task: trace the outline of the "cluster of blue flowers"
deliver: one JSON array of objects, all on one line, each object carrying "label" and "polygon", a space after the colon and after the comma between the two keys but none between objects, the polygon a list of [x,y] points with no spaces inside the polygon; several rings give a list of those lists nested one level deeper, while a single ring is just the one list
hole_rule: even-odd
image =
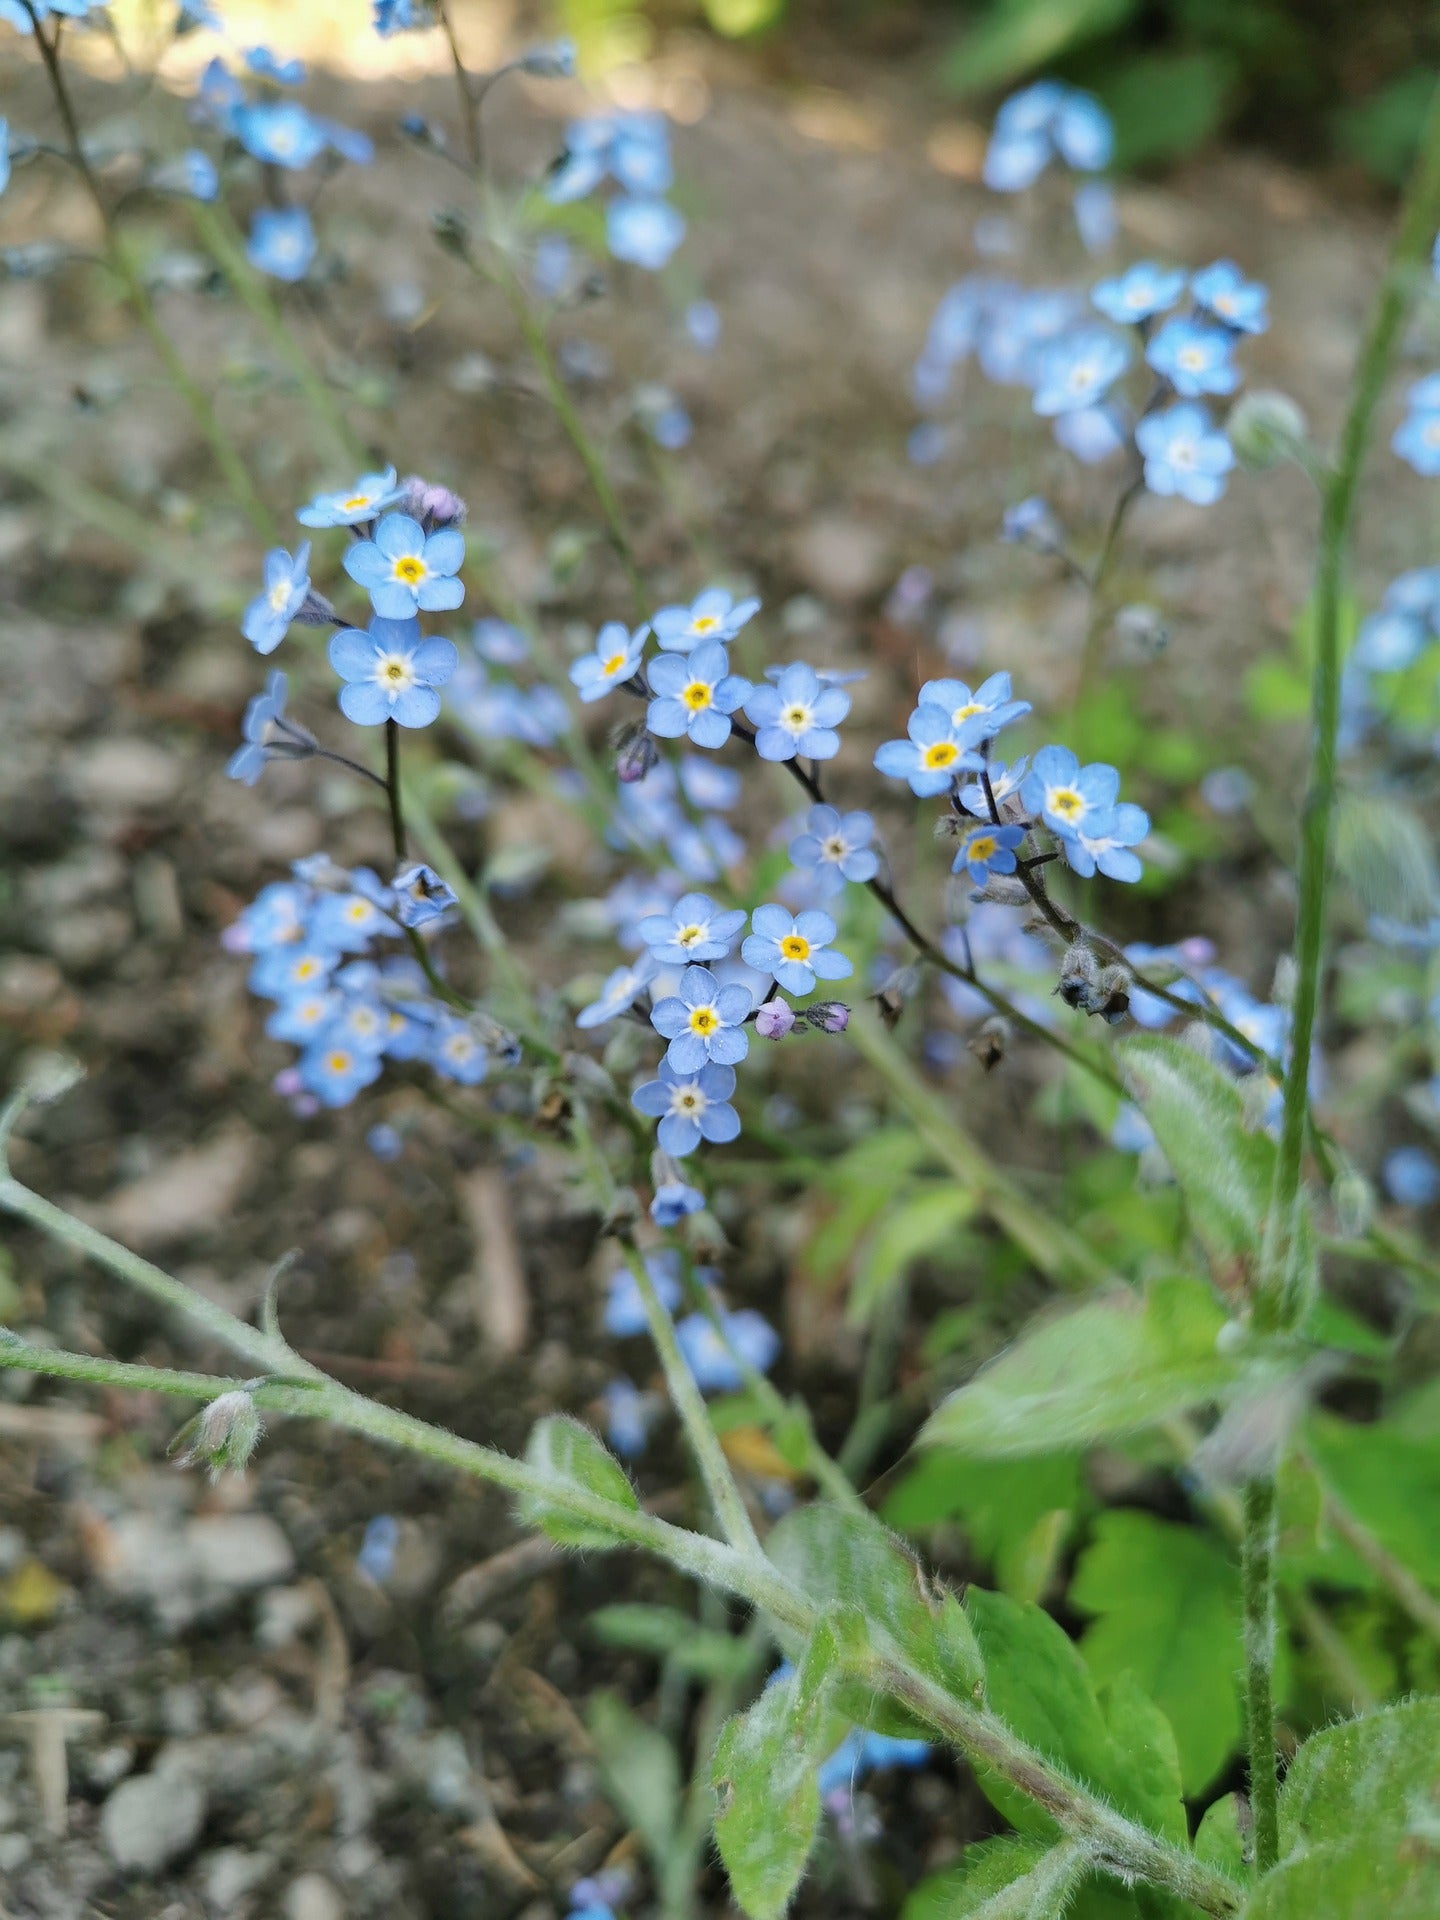
[{"label": "cluster of blue flowers", "polygon": [[474,1086],[486,1077],[491,1053],[472,1025],[435,997],[421,967],[409,953],[384,952],[385,940],[398,940],[404,929],[439,928],[455,902],[454,892],[424,864],[405,865],[386,884],[369,868],[342,869],[322,854],[294,863],[292,880],[269,883],[225,932],[226,949],[253,956],[249,985],[257,995],[274,1003],[265,1032],[302,1049],[296,1064],[280,1074],[275,1085],[303,1113],[343,1106],[379,1077],[385,1061],[421,1061],[448,1081]]},{"label": "cluster of blue flowers", "polygon": [[665,196],[674,181],[667,123],[662,115],[648,111],[593,115],[573,122],[566,129],[565,149],[546,181],[545,193],[554,204],[567,204],[589,196],[608,179],[620,189],[606,204],[606,243],[613,258],[653,271],[663,269],[685,236],[686,220]]},{"label": "cluster of blue flowers", "polygon": [[[1375,678],[1400,674],[1411,668],[1440,637],[1440,566],[1407,570],[1392,581],[1383,594],[1380,607],[1362,622],[1355,644],[1342,669],[1339,745],[1342,752],[1354,752],[1375,724],[1377,710],[1374,689]],[[1440,751],[1439,735],[1432,743],[1433,750]]]},{"label": "cluster of blue flowers", "polygon": [[1391,439],[1393,450],[1423,477],[1440,476],[1440,372],[1434,372],[1413,384],[1406,393],[1406,417]]}]

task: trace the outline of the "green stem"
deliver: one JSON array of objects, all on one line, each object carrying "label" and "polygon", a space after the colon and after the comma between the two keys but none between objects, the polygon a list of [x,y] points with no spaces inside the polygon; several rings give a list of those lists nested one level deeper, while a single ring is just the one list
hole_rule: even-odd
[{"label": "green stem", "polygon": [[1335,464],[1324,485],[1314,593],[1315,654],[1312,678],[1312,738],[1309,786],[1302,818],[1290,1066],[1285,1077],[1282,1122],[1255,1319],[1261,1332],[1296,1326],[1308,1303],[1296,1274],[1295,1245],[1308,1111],[1308,1086],[1322,970],[1331,838],[1336,790],[1336,747],[1340,701],[1342,594],[1358,486],[1379,400],[1440,219],[1440,90],[1435,90],[1422,144],[1402,208],[1400,224],[1360,360]]},{"label": "green stem", "polygon": [[[94,1258],[118,1277],[183,1312],[274,1376],[255,1388],[257,1404],[303,1418],[316,1418],[407,1450],[604,1529],[617,1541],[651,1552],[692,1577],[744,1600],[799,1636],[811,1633],[817,1608],[757,1551],[743,1552],[655,1517],[357,1394],[295,1355],[280,1335],[260,1332],[19,1184],[0,1160],[0,1210],[11,1211]],[[1136,1877],[1152,1881],[1220,1917],[1239,1907],[1240,1891],[1230,1879],[1125,1818],[1053,1766],[984,1709],[951,1695],[898,1655],[881,1655],[869,1662],[867,1676],[879,1690],[909,1705],[978,1764],[992,1767],[1046,1809],[1073,1838],[1089,1841]],[[121,1368],[121,1364],[8,1342],[0,1345],[0,1366],[71,1377],[112,1379],[211,1400],[245,1383],[160,1369]],[[0,1115],[0,1142],[24,1101],[21,1096]]]},{"label": "green stem", "polygon": [[283,310],[248,260],[241,235],[223,203],[191,202],[190,214],[200,239],[215,260],[233,291],[254,317],[297,382],[312,413],[340,458],[358,465],[367,458],[363,441],[351,426],[336,394],[317,370],[299,342]]},{"label": "green stem", "polygon": [[404,820],[404,807],[400,776],[400,741],[398,723],[392,718],[386,718],[385,725],[386,769],[385,782],[394,855],[397,862],[403,864],[407,856],[407,839]]},{"label": "green stem", "polygon": [[660,1297],[638,1246],[629,1233],[617,1236],[641,1299],[653,1341],[664,1371],[668,1392],[680,1418],[725,1537],[738,1552],[759,1556],[761,1551],[755,1530],[714,1428],[700,1390],[680,1348],[671,1317]]},{"label": "green stem", "polygon": [[1143,479],[1137,476],[1129,481],[1118,496],[1108,524],[1098,559],[1088,580],[1090,601],[1087,623],[1071,706],[1072,713],[1081,705],[1101,665],[1108,614],[1106,591],[1128,511],[1143,487]]},{"label": "green stem", "polygon": [[1243,1530],[1241,1544],[1242,1615],[1249,1787],[1254,1824],[1255,1869],[1258,1878],[1275,1865],[1278,1858],[1278,1800],[1273,1683],[1276,1629],[1275,1606],[1276,1483],[1273,1475],[1247,1483],[1243,1491]]},{"label": "green stem", "polygon": [[278,524],[252,479],[237,446],[223,427],[207,397],[190,374],[167,335],[148,292],[113,221],[102,188],[86,156],[75,111],[55,43],[44,32],[30,0],[24,0],[34,26],[35,38],[65,132],[67,149],[98,215],[102,231],[105,258],[120,283],[133,310],[149,337],[173,388],[185,403],[212,452],[234,498],[261,537],[271,541],[278,537]]}]

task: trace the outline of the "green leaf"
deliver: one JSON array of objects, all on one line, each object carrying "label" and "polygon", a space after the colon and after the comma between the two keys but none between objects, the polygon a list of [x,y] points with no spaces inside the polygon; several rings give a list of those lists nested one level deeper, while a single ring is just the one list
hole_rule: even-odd
[{"label": "green leaf", "polygon": [[1190,154],[1222,129],[1234,90],[1237,64],[1226,54],[1211,50],[1143,53],[1113,64],[1096,90],[1116,124],[1115,166],[1122,171],[1143,164]]},{"label": "green leaf", "polygon": [[1337,870],[1351,888],[1365,912],[1423,926],[1433,912],[1437,891],[1437,874],[1428,831],[1417,813],[1391,793],[1373,796],[1345,790],[1338,796],[1335,820],[1335,861]]},{"label": "green leaf", "polygon": [[[960,1861],[922,1882],[910,1895],[901,1910],[900,1920],[978,1920],[979,1915],[993,1916],[998,1910],[987,1904],[1024,1880],[1053,1850],[1034,1837],[1005,1835],[967,1845]],[[1098,1874],[1090,1874],[1070,1889],[1063,1904],[1051,1910],[1069,1920],[1140,1920],[1135,1898]]]},{"label": "green leaf", "polygon": [[1421,1844],[1387,1853],[1337,1842],[1283,1863],[1259,1883],[1243,1911],[1243,1920],[1434,1920],[1440,1909],[1440,1872],[1433,1852]]},{"label": "green leaf", "polygon": [[1027,1459],[978,1462],[940,1449],[925,1455],[885,1500],[883,1519],[903,1533],[915,1533],[946,1519],[959,1519],[975,1557],[994,1570],[1001,1589],[1017,1600],[1039,1600],[1059,1555],[1070,1535],[1082,1497],[1077,1456],[1040,1454]]},{"label": "green leaf", "polygon": [[1164,1522],[1138,1511],[1116,1509],[1099,1516],[1090,1543],[1078,1560],[1069,1596],[1072,1605],[1096,1617],[1080,1639],[1080,1648],[1098,1684],[1129,1672],[1163,1711],[1175,1734],[1185,1795],[1195,1797],[1208,1786],[1239,1745],[1242,1716],[1235,1683],[1242,1664],[1239,1582],[1234,1565],[1212,1538],[1196,1528]]},{"label": "green leaf", "polygon": [[1220,1266],[1248,1265],[1258,1249],[1271,1186],[1276,1147],[1267,1135],[1245,1129],[1242,1093],[1231,1077],[1182,1041],[1149,1034],[1123,1043],[1116,1049],[1126,1082],[1149,1122],[1183,1192],[1196,1233]]},{"label": "green leaf", "polygon": [[588,1627],[605,1643],[645,1653],[670,1662],[678,1672],[709,1680],[741,1680],[751,1668],[756,1658],[743,1638],[701,1627],[693,1617],[680,1609],[636,1603],[622,1603],[600,1609],[589,1616]]},{"label": "green leaf", "polygon": [[1221,1399],[1239,1375],[1236,1363],[1216,1351],[1216,1337],[1226,1317],[1205,1286],[1191,1280],[1173,1279],[1152,1283],[1143,1301],[1130,1294],[1117,1294],[1040,1321],[965,1386],[946,1399],[920,1432],[920,1445],[953,1449],[976,1458],[1004,1458],[1081,1447],[1139,1431],[1180,1412]]},{"label": "green leaf", "polygon": [[1246,1854],[1247,1837],[1240,1825],[1241,1795],[1231,1792],[1211,1805],[1202,1817],[1194,1839],[1194,1852],[1198,1860],[1243,1883],[1250,1872]]},{"label": "green leaf", "polygon": [[653,1862],[665,1863],[675,1846],[679,1822],[682,1786],[678,1755],[671,1743],[660,1731],[634,1713],[616,1694],[601,1692],[592,1698],[587,1713],[587,1723],[593,1739],[608,1796],[628,1825],[640,1835]]},{"label": "green leaf", "polygon": [[[1375,1710],[1311,1736],[1299,1749],[1287,1773],[1280,1800],[1281,1846],[1288,1852],[1307,1845],[1344,1840],[1350,1844],[1400,1840],[1408,1833],[1423,1833],[1431,1844],[1440,1839],[1440,1699],[1422,1698]],[[1440,1911],[1440,1864],[1432,1863],[1437,1906]]]},{"label": "green leaf", "polygon": [[[588,1427],[568,1416],[546,1416],[533,1429],[525,1451],[527,1462],[562,1483],[638,1513],[639,1500],[622,1466]],[[524,1496],[518,1506],[523,1519],[563,1545],[586,1548],[608,1548],[622,1543],[623,1537],[606,1528],[602,1522],[578,1518],[538,1496]]]},{"label": "green leaf", "polygon": [[[1001,1595],[970,1588],[966,1603],[985,1662],[987,1703],[991,1711],[1031,1745],[1120,1808],[1159,1833],[1184,1833],[1184,1814],[1173,1750],[1153,1706],[1133,1687],[1122,1683],[1109,1695],[1107,1719],[1081,1655],[1062,1629],[1038,1607],[1018,1605]],[[1015,1787],[984,1769],[976,1769],[983,1790],[1002,1814],[1022,1832],[1054,1835],[1055,1823]]]},{"label": "green leaf", "polygon": [[1244,690],[1249,711],[1258,719],[1273,722],[1296,722],[1308,715],[1310,696],[1309,677],[1301,666],[1286,658],[1270,657],[1253,662],[1244,675]]},{"label": "green leaf", "polygon": [[[953,1595],[936,1589],[908,1549],[877,1520],[867,1515],[818,1504],[791,1512],[772,1529],[765,1542],[766,1555],[815,1602],[844,1609],[847,1618],[861,1621],[869,1644],[882,1653],[900,1654],[939,1686],[954,1694],[977,1695],[982,1686],[983,1668],[975,1636],[964,1611]],[[929,1731],[903,1708],[878,1700],[869,1685],[847,1682],[837,1695],[837,1704],[857,1724],[887,1733],[910,1734]]]},{"label": "green leaf", "polygon": [[994,0],[984,19],[964,37],[945,64],[944,77],[957,92],[977,92],[1004,85],[1052,61],[1075,46],[1113,31],[1132,17],[1138,0]]},{"label": "green leaf", "polygon": [[888,1208],[866,1241],[855,1273],[846,1318],[852,1326],[866,1326],[879,1303],[913,1262],[940,1247],[948,1245],[956,1228],[974,1215],[977,1202],[973,1191],[957,1184],[928,1182]]},{"label": "green leaf", "polygon": [[1388,1420],[1366,1426],[1317,1411],[1307,1425],[1308,1447],[1323,1482],[1390,1551],[1426,1583],[1440,1588],[1440,1530],[1435,1521],[1440,1508],[1440,1442],[1409,1437]]},{"label": "green leaf", "polygon": [[796,1674],[771,1682],[747,1711],[728,1721],[717,1743],[711,1775],[719,1799],[714,1826],[718,1847],[737,1900],[751,1920],[778,1920],[803,1874],[821,1814],[816,1771],[836,1742],[827,1702],[836,1667],[832,1631],[822,1618]]},{"label": "green leaf", "polygon": [[1332,121],[1334,133],[1343,150],[1361,161],[1371,173],[1389,185],[1401,186],[1408,176],[1421,136],[1437,78],[1435,71],[1417,64],[1357,105],[1336,111]]}]

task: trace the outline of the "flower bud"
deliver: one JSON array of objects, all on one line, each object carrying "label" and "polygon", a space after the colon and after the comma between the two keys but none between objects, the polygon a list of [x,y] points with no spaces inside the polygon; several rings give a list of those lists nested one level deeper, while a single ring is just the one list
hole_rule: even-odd
[{"label": "flower bud", "polygon": [[469,250],[469,231],[464,215],[455,209],[448,208],[437,211],[432,218],[432,230],[437,243],[445,251],[459,258],[467,258]]},{"label": "flower bud", "polygon": [[615,753],[615,771],[620,783],[631,784],[642,780],[659,761],[659,749],[642,721],[618,730],[612,741]]},{"label": "flower bud", "polygon": [[1100,978],[1100,968],[1091,950],[1082,942],[1075,942],[1067,950],[1063,959],[1059,978],[1055,992],[1071,1008],[1087,1011],[1092,1010]]},{"label": "flower bud", "polygon": [[780,1040],[794,1028],[797,1018],[792,1007],[777,996],[757,1009],[755,1017],[756,1032],[761,1037],[774,1041]]},{"label": "flower bud", "polygon": [[1043,498],[1032,496],[1004,510],[1000,538],[1006,542],[1021,545],[1037,553],[1052,554],[1061,551],[1064,544],[1063,532],[1052,510]]},{"label": "flower bud", "polygon": [[468,511],[465,501],[443,485],[429,482],[419,475],[410,475],[401,483],[404,490],[397,509],[417,520],[427,521],[432,529],[463,524]]},{"label": "flower bud", "polygon": [[1331,1188],[1331,1199],[1341,1234],[1347,1238],[1359,1238],[1368,1231],[1374,1215],[1376,1198],[1373,1186],[1357,1168],[1347,1164],[1339,1170]]},{"label": "flower bud", "polygon": [[309,627],[322,627],[328,625],[341,624],[332,603],[325,596],[311,588],[307,593],[304,601],[294,617],[295,623]]},{"label": "flower bud", "polygon": [[1134,651],[1150,659],[1156,658],[1166,650],[1171,640],[1171,629],[1158,609],[1147,603],[1135,603],[1121,608],[1115,616],[1114,627],[1117,638]]},{"label": "flower bud", "polygon": [[832,1034],[845,1032],[848,1027],[851,1009],[845,1004],[840,1002],[821,1002],[806,1010],[805,1015],[807,1022],[818,1030]]},{"label": "flower bud", "polygon": [[249,1392],[238,1388],[216,1398],[178,1434],[170,1447],[181,1467],[204,1466],[213,1482],[221,1478],[227,1471],[243,1473],[264,1432],[264,1421]]},{"label": "flower bud", "polygon": [[920,970],[913,965],[896,969],[872,997],[883,1023],[888,1030],[893,1030],[899,1022],[905,1006],[919,988]]},{"label": "flower bud", "polygon": [[1226,422],[1226,431],[1239,463],[1253,471],[1262,471],[1300,457],[1307,445],[1308,433],[1306,418],[1296,402],[1283,392],[1261,389],[1245,393],[1232,408]]},{"label": "flower bud", "polygon": [[1010,1022],[1003,1016],[997,1014],[986,1018],[967,1040],[967,1047],[986,1073],[990,1073],[1003,1061],[1012,1033]]},{"label": "flower bud", "polygon": [[1094,1004],[1086,1010],[1104,1018],[1108,1024],[1117,1025],[1127,1016],[1130,1006],[1131,975],[1125,967],[1112,964],[1101,971],[1097,985]]}]

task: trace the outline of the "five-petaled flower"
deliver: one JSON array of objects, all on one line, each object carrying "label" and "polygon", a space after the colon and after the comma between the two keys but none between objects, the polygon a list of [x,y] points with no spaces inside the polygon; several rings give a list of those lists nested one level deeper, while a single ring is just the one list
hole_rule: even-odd
[{"label": "five-petaled flower", "polygon": [[374,611],[384,619],[398,621],[414,615],[418,610],[441,611],[457,608],[464,598],[464,584],[455,576],[464,559],[464,538],[455,527],[445,527],[427,536],[421,524],[404,513],[387,513],[380,521],[373,540],[356,542],[346,552],[343,563],[347,574],[369,592]]},{"label": "five-petaled flower", "polygon": [[678,994],[661,999],[652,1010],[652,1026],[670,1043],[665,1057],[669,1065],[679,1073],[694,1073],[708,1061],[733,1066],[748,1054],[748,1036],[744,1026],[754,1004],[750,990],[739,982],[722,985],[708,968],[696,964],[686,968],[680,980]]},{"label": "five-petaled flower", "polygon": [[659,1119],[657,1137],[660,1147],[678,1159],[692,1153],[702,1140],[721,1145],[735,1139],[740,1131],[739,1116],[729,1102],[737,1081],[732,1067],[713,1063],[704,1065],[694,1075],[682,1075],[662,1060],[657,1078],[641,1085],[632,1096],[632,1104],[642,1113]]},{"label": "five-petaled flower", "polygon": [[814,869],[826,892],[840,892],[846,881],[863,882],[872,879],[879,869],[879,855],[870,845],[874,832],[874,821],[867,812],[855,811],[843,814],[827,804],[813,807],[806,818],[806,830],[789,844],[789,854],[794,865]]},{"label": "five-petaled flower", "polygon": [[1178,316],[1166,320],[1146,345],[1145,358],[1152,368],[1170,382],[1178,394],[1189,399],[1205,394],[1228,395],[1240,384],[1240,373],[1233,360],[1233,336],[1223,327]]},{"label": "five-petaled flower", "polygon": [[753,687],[745,702],[745,712],[756,728],[756,751],[762,759],[779,762],[801,756],[814,760],[832,759],[839,749],[839,734],[834,730],[850,711],[850,696],[837,686],[824,684],[813,669],[802,662],[787,665],[773,684]]},{"label": "five-petaled flower", "polygon": [[643,624],[632,633],[622,622],[612,621],[602,625],[596,637],[593,650],[577,659],[569,668],[569,677],[583,703],[592,703],[633,678],[638,670],[651,628]]},{"label": "five-petaled flower", "polygon": [[246,247],[247,258],[258,270],[283,281],[294,282],[303,278],[315,257],[316,241],[310,217],[303,207],[261,208],[254,215]]},{"label": "five-petaled flower", "polygon": [[841,953],[830,948],[837,932],[834,920],[820,909],[808,909],[794,916],[784,907],[771,902],[756,909],[752,917],[753,932],[743,942],[741,951],[744,961],[761,973],[773,975],[779,986],[798,996],[812,991],[818,979],[836,980],[848,977],[853,971],[852,962]]},{"label": "five-petaled flower", "polygon": [[1101,399],[1130,363],[1130,349],[1123,340],[1098,327],[1088,327],[1066,334],[1041,349],[1037,363],[1037,378],[1033,400],[1034,411],[1048,417],[1090,407]]},{"label": "five-petaled flower", "polygon": [[309,527],[356,526],[375,517],[402,497],[404,490],[397,482],[397,470],[392,466],[381,472],[362,475],[349,488],[319,495],[297,513],[297,520]]},{"label": "five-petaled flower", "polygon": [[976,886],[983,886],[991,874],[1010,874],[1016,870],[1017,859],[1016,852],[1024,837],[1024,828],[1014,824],[994,825],[987,822],[977,822],[962,833],[951,870],[958,875],[964,869]]},{"label": "five-petaled flower", "polygon": [[752,693],[751,682],[729,672],[726,648],[717,641],[703,641],[688,654],[661,653],[650,663],[649,678],[653,696],[647,711],[647,727],[660,738],[677,738],[687,734],[694,745],[711,749],[723,745],[733,729],[730,717]]},{"label": "five-petaled flower", "polygon": [[716,587],[703,591],[689,607],[674,605],[663,607],[655,615],[651,624],[661,646],[670,651],[685,652],[705,641],[731,642],[760,609],[760,600],[751,598],[738,602],[724,589]]},{"label": "five-petaled flower", "polygon": [[1194,275],[1190,284],[1191,293],[1197,304],[1212,314],[1228,327],[1247,334],[1261,334],[1268,329],[1267,290],[1262,284],[1247,282],[1237,265],[1229,260],[1219,260]]},{"label": "five-petaled flower", "polygon": [[308,568],[310,545],[309,541],[301,543],[293,557],[283,548],[271,549],[266,556],[264,566],[264,591],[249,604],[243,617],[241,631],[262,656],[273,652],[283,639],[290,625],[303,606],[310,590]]},{"label": "five-petaled flower", "polygon": [[974,733],[971,721],[962,722],[958,729],[945,709],[935,704],[921,704],[912,713],[907,724],[908,739],[885,742],[876,752],[873,763],[879,771],[891,777],[905,779],[918,797],[931,797],[946,791],[961,772],[977,772],[983,764],[978,754],[972,750],[980,735]]},{"label": "five-petaled flower", "polygon": [[1113,766],[1098,762],[1082,768],[1073,752],[1061,745],[1044,746],[1035,756],[1020,790],[1024,804],[1063,840],[1077,835],[1114,806],[1119,786],[1119,774]]},{"label": "five-petaled flower", "polygon": [[918,698],[919,706],[938,706],[948,714],[951,726],[967,746],[977,746],[1031,711],[1031,703],[1012,698],[1011,678],[1008,672],[998,672],[991,675],[973,691],[963,682],[955,679],[941,679],[923,683]]},{"label": "five-petaled flower", "polygon": [[1150,829],[1149,817],[1143,809],[1131,803],[1120,803],[1102,814],[1064,844],[1065,858],[1072,869],[1083,878],[1090,878],[1097,870],[1111,879],[1128,882],[1139,881],[1142,871],[1141,860],[1131,849],[1145,838]]},{"label": "five-petaled flower", "polygon": [[1099,282],[1092,290],[1091,299],[1096,308],[1113,322],[1137,324],[1173,307],[1185,289],[1186,275],[1182,269],[1166,269],[1153,262],[1136,262],[1119,276]]},{"label": "five-petaled flower", "polygon": [[453,643],[437,635],[422,639],[417,620],[374,618],[368,630],[345,629],[332,637],[328,650],[329,661],[344,682],[338,701],[348,720],[364,727],[392,719],[407,729],[427,726],[438,716],[441,702],[437,689],[451,678],[459,658]]},{"label": "five-petaled flower", "polygon": [[1228,475],[1236,460],[1228,438],[1214,426],[1204,408],[1197,403],[1181,403],[1141,419],[1135,430],[1136,445],[1144,461],[1144,482],[1151,492],[1163,495],[1177,495],[1195,504],[1208,505],[1219,499],[1226,489]]},{"label": "five-petaled flower", "polygon": [[451,907],[459,903],[455,890],[425,863],[415,863],[397,872],[392,882],[395,917],[403,927],[414,929],[426,925],[439,918]]},{"label": "five-petaled flower", "polygon": [[636,931],[660,964],[683,965],[722,959],[727,957],[746,918],[743,910],[722,910],[702,892],[685,893],[669,910],[640,919]]}]

